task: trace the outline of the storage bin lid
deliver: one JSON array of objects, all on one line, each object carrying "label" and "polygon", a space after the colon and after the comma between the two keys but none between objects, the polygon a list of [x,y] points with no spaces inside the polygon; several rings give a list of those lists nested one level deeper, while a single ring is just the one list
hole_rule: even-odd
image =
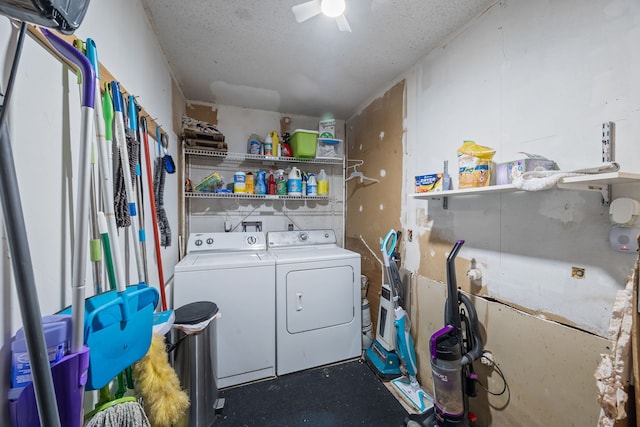
[{"label": "storage bin lid", "polygon": [[194,325],[207,320],[214,316],[218,312],[218,308],[215,303],[208,301],[200,301],[187,304],[175,310],[175,324]]},{"label": "storage bin lid", "polygon": [[323,144],[336,145],[343,141],[339,139],[327,138],[318,138],[318,141]]}]

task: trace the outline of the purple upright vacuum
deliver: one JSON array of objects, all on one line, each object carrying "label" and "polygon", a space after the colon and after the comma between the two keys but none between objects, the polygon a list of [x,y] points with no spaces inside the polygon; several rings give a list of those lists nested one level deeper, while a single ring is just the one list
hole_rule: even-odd
[{"label": "purple upright vacuum", "polygon": [[[468,396],[475,396],[475,378],[472,362],[480,358],[483,348],[476,311],[470,299],[465,295],[458,292],[455,273],[455,259],[465,240],[460,240],[455,243],[447,259],[447,298],[445,306],[445,326],[432,335],[430,341],[431,364],[434,388],[434,407],[422,414],[411,415],[405,419],[405,427],[461,427],[474,426],[469,419],[468,404]],[[461,314],[461,304],[466,308],[466,314]]]}]

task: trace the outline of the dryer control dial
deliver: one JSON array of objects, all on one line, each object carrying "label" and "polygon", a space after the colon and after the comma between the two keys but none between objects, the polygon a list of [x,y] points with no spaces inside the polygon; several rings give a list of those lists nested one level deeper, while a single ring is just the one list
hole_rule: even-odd
[{"label": "dryer control dial", "polygon": [[257,238],[253,235],[251,235],[247,237],[246,241],[248,245],[252,246],[256,244],[257,242]]},{"label": "dryer control dial", "polygon": [[207,238],[206,242],[208,245],[212,245],[214,243],[214,239],[210,237],[208,238]]},{"label": "dryer control dial", "polygon": [[200,239],[196,239],[198,240],[194,240],[196,241],[194,242],[197,247],[198,245],[198,247],[202,245],[203,241]]},{"label": "dryer control dial", "polygon": [[304,232],[300,232],[298,236],[299,240],[304,242],[305,241],[308,239],[308,233]]}]

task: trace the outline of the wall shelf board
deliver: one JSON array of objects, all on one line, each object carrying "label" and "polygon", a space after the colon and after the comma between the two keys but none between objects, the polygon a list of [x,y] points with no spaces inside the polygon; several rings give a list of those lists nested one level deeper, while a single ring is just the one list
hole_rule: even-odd
[{"label": "wall shelf board", "polygon": [[[563,189],[569,189],[581,191],[597,191],[601,192],[606,203],[608,203],[608,186],[614,184],[622,184],[627,183],[640,182],[640,174],[636,173],[624,172],[614,172],[599,174],[592,174],[567,177],[563,178],[558,182],[557,187]],[[474,188],[469,188],[431,193],[418,193],[410,194],[409,197],[418,200],[443,199],[443,207],[447,209],[447,197],[472,195],[526,191],[517,188],[509,184],[484,187]]]}]

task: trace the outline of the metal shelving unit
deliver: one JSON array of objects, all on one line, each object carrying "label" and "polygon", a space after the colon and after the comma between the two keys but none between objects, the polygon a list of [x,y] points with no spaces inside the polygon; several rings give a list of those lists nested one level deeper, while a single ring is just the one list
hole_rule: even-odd
[{"label": "metal shelving unit", "polygon": [[184,143],[181,154],[182,176],[191,179],[193,186],[213,172],[219,172],[228,184],[237,170],[246,171],[286,169],[294,165],[302,170],[316,173],[321,169],[325,169],[330,181],[330,195],[310,196],[264,195],[243,193],[186,191],[183,185],[181,189],[181,234],[188,237],[191,219],[204,215],[225,216],[230,209],[236,217],[253,215],[279,216],[307,218],[326,218],[319,221],[326,224],[327,228],[334,228],[344,239],[345,193],[344,189],[345,169],[345,158],[302,158],[256,155],[246,153],[226,152],[190,147]]}]

